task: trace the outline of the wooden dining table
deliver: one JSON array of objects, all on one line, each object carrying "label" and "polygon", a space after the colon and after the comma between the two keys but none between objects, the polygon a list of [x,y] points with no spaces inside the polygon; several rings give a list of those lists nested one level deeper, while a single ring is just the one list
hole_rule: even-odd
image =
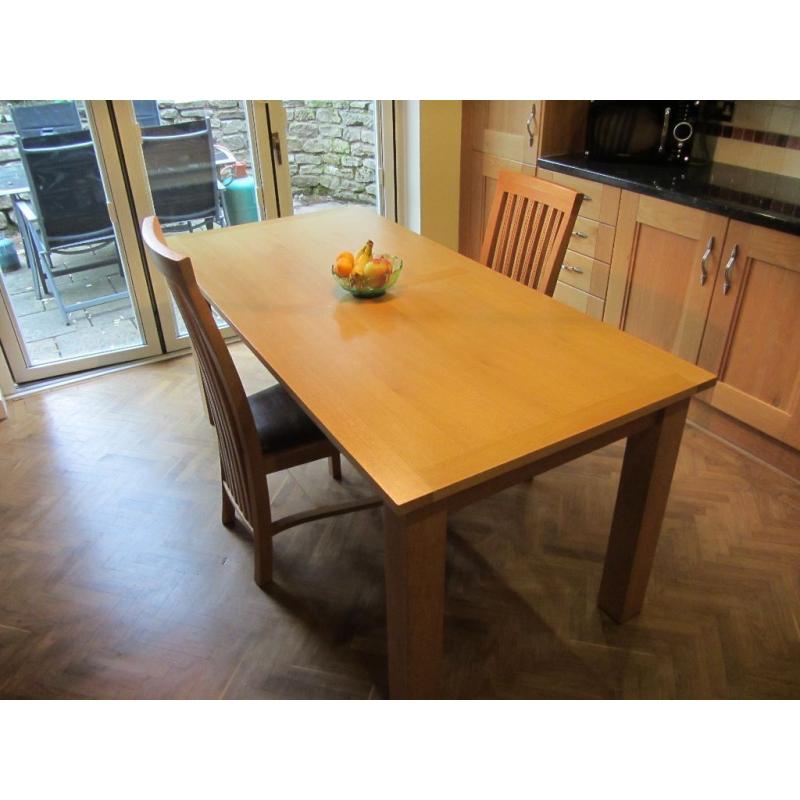
[{"label": "wooden dining table", "polygon": [[[391,698],[433,697],[439,695],[444,623],[446,526],[449,512],[625,437],[627,441],[599,593],[599,608],[620,624],[640,613],[643,603],[691,396],[715,384],[715,375],[566,306],[367,209],[353,207],[170,237],[171,246],[191,257],[201,291],[260,360],[344,454],[371,481],[383,501],[389,690]],[[398,255],[405,261],[397,286],[377,299],[356,299],[333,281],[330,267],[340,250],[355,250],[371,238],[376,252]]]}]

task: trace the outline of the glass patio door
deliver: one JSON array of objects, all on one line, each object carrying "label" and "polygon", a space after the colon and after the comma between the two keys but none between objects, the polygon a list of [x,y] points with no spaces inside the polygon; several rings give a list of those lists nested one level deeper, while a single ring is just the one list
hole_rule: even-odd
[{"label": "glass patio door", "polygon": [[[251,222],[277,216],[267,101],[217,100],[159,100],[145,101],[112,101],[138,223],[151,213],[159,217],[165,233],[192,233]],[[151,264],[149,270],[166,350],[178,350],[189,346],[187,331],[163,278]],[[218,326],[226,336],[236,335],[216,313]]]},{"label": "glass patio door", "polygon": [[307,213],[348,205],[354,205],[372,208],[391,219],[396,220],[394,130],[394,105],[392,101],[368,100],[287,100],[270,102],[273,127],[280,147],[274,160],[279,197],[280,215]]},{"label": "glass patio door", "polygon": [[72,101],[0,101],[0,248],[3,256],[0,277],[0,339],[15,382],[22,383],[140,358],[162,352],[138,245],[133,247],[134,225],[107,101]]}]

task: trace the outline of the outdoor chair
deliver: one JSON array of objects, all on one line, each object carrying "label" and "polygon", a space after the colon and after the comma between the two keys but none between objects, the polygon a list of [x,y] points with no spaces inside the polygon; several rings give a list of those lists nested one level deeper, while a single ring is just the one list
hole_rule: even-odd
[{"label": "outdoor chair", "polygon": [[230,528],[238,515],[254,539],[255,582],[264,588],[272,581],[272,538],[282,531],[308,521],[379,506],[381,499],[359,500],[323,507],[272,520],[266,475],[323,458],[329,458],[331,477],[341,481],[340,454],[315,423],[279,384],[247,396],[225,342],[214,321],[210,306],[200,291],[190,258],[171,249],[164,239],[158,219],[148,216],[142,223],[142,237],[158,269],[164,276],[189,333],[210,418],[217,433],[221,467],[222,523]]},{"label": "outdoor chair", "polygon": [[142,146],[155,213],[165,229],[190,231],[203,225],[210,230],[215,224],[225,225],[216,172],[213,143],[209,121],[204,119],[141,129]]},{"label": "outdoor chair", "polygon": [[533,176],[504,171],[500,175],[481,251],[480,261],[494,270],[549,296],[553,295],[577,214],[583,197],[580,193]]},{"label": "outdoor chair", "polygon": [[[107,206],[106,196],[89,130],[18,139],[18,149],[27,175],[32,207],[21,201],[15,205],[28,261],[35,276],[44,275],[44,290],[51,293],[66,323],[70,324],[69,313],[82,309],[128,297],[127,289],[84,300],[65,302],[56,279],[62,276],[116,263],[122,275],[122,264]],[[54,254],[76,257],[87,253],[94,255],[100,247],[110,243],[114,246],[114,257],[84,260],[80,263],[56,266],[53,259]]]},{"label": "outdoor chair", "polygon": [[11,105],[10,109],[13,123],[18,136],[23,138],[73,132],[82,130],[82,123],[76,103],[72,101],[65,101],[35,105]]}]

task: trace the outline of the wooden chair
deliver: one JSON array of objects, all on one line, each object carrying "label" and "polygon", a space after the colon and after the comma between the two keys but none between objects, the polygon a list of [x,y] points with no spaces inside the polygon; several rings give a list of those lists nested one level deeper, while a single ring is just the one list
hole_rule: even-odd
[{"label": "wooden chair", "polygon": [[500,176],[480,254],[480,261],[494,270],[550,296],[553,294],[583,194],[538,178],[513,172],[503,171]]},{"label": "wooden chair", "polygon": [[147,217],[142,224],[143,238],[159,270],[165,277],[189,333],[201,377],[210,416],[217,433],[220,453],[222,490],[222,523],[228,527],[233,526],[237,514],[253,535],[255,555],[255,582],[265,587],[272,581],[272,537],[281,531],[305,522],[380,505],[380,500],[356,501],[316,509],[275,520],[271,518],[266,474],[319,459],[329,457],[331,474],[336,479],[341,479],[340,454],[319,429],[281,386],[274,386],[250,396],[246,395],[229,351],[214,321],[210,307],[198,288],[190,259],[170,249],[164,239],[157,217]]}]

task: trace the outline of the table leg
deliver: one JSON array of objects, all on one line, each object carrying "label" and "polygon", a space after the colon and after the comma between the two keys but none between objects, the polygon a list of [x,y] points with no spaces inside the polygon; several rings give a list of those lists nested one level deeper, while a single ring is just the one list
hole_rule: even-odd
[{"label": "table leg", "polygon": [[422,518],[407,519],[384,506],[385,549],[389,682],[389,694],[392,699],[414,699],[434,697],[438,695],[443,645],[446,531],[446,511],[438,511]]},{"label": "table leg", "polygon": [[599,595],[599,606],[616,621],[621,623],[635,616],[641,611],[668,497],[689,403],[686,399],[664,409],[655,425],[628,438],[624,458]]}]

